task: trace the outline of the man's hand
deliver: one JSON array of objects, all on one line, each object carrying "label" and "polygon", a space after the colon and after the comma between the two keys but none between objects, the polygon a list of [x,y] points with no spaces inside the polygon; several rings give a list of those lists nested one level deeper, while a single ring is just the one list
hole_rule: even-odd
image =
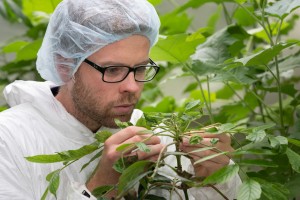
[{"label": "man's hand", "polygon": [[[122,152],[116,151],[117,147],[123,144],[127,144],[139,142],[144,142],[150,148],[150,152],[146,153],[135,149],[131,149],[124,154],[123,156],[137,155],[138,160],[149,160],[156,161],[158,157],[161,150],[163,149],[164,145],[160,144],[160,139],[156,136],[141,133],[145,128],[132,126],[124,129],[114,134],[104,142],[104,149],[99,163],[96,169],[90,179],[86,185],[89,190],[92,191],[97,187],[105,185],[113,185],[117,184],[120,174],[113,169],[114,164],[122,155]],[[114,192],[107,196],[111,197],[115,196],[115,192]]]},{"label": "man's hand", "polygon": [[[182,144],[180,145],[180,149],[184,152],[188,153],[191,157],[191,161],[193,165],[197,160],[198,160],[204,157],[205,157],[218,153],[220,153],[214,149],[192,153],[189,153],[190,152],[198,149],[201,148],[209,146],[213,146],[222,151],[226,151],[230,152],[234,150],[231,146],[231,139],[229,135],[227,134],[215,134],[203,133],[199,133],[199,134],[203,139],[200,144],[196,144],[196,145],[189,144],[189,138],[184,138]],[[194,165],[194,167],[195,175],[199,177],[206,177],[208,176],[219,169],[229,164],[230,158],[226,155],[221,155]],[[219,140],[214,146],[210,141],[214,138]]]}]

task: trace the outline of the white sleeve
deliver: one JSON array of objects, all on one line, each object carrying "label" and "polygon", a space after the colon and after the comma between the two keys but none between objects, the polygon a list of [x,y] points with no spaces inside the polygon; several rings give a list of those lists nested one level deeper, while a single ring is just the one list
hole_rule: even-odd
[{"label": "white sleeve", "polygon": [[[242,183],[240,178],[238,174],[231,179],[225,183],[221,184],[216,184],[215,187],[218,188],[219,191],[229,199],[231,200],[236,199],[237,192],[239,187]],[[210,187],[203,187],[199,188],[191,188],[190,191],[195,200],[212,200],[210,199],[217,200],[224,200],[224,197],[223,197],[214,189]],[[234,164],[234,163],[231,159],[229,164]],[[191,167],[192,169],[192,166],[188,167],[190,168]]]},{"label": "white sleeve", "polygon": [[[44,179],[48,173],[57,168],[54,164],[46,164],[31,163],[24,158],[27,154],[25,149],[31,148],[27,145],[22,144],[21,140],[17,140],[11,132],[9,131],[0,123],[0,158],[1,162],[0,167],[0,200],[8,199],[15,200],[40,200],[44,192],[48,185],[48,182]],[[72,183],[63,172],[60,177],[60,185],[57,192],[57,199],[80,200],[97,200],[87,189],[84,184]],[[48,193],[47,200],[55,200],[56,198],[49,191]]]},{"label": "white sleeve", "polygon": [[28,181],[28,176],[30,176],[26,171],[24,163],[20,163],[20,157],[17,153],[18,146],[15,143],[7,141],[4,136],[8,135],[2,135],[7,133],[7,131],[4,132],[3,128],[0,123],[0,158],[1,162],[0,167],[0,199],[26,200],[31,200],[36,198],[32,192],[32,188]]}]

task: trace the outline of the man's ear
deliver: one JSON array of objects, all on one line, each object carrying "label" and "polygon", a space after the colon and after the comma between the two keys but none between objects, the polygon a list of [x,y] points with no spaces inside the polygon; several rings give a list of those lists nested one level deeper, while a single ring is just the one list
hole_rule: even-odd
[{"label": "man's ear", "polygon": [[74,65],[74,60],[70,58],[65,58],[62,56],[58,54],[56,54],[55,57],[55,62],[56,70],[61,80],[65,83],[71,80],[72,78],[73,69],[72,69],[71,65]]}]

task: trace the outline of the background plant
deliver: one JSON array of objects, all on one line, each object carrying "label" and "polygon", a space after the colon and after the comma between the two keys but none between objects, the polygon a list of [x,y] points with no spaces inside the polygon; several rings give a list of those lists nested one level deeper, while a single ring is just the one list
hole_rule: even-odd
[{"label": "background plant", "polygon": [[[287,37],[298,20],[298,16],[294,12],[300,5],[300,0],[284,0],[278,1],[256,0],[190,0],[185,3],[176,5],[176,1],[171,1],[174,5],[174,9],[169,13],[160,13],[162,23],[161,32],[162,36],[157,45],[151,50],[151,58],[157,61],[161,61],[162,70],[154,81],[146,85],[139,107],[145,111],[153,111],[164,113],[179,112],[181,101],[165,95],[156,85],[166,79],[171,71],[176,75],[172,77],[179,81],[185,77],[191,77],[193,81],[187,86],[184,92],[188,98],[199,99],[203,104],[204,115],[199,119],[204,126],[216,123],[226,124],[231,123],[245,126],[248,130],[237,134],[233,144],[236,149],[234,160],[240,167],[244,183],[241,191],[249,191],[238,195],[240,199],[291,199],[300,195],[297,186],[300,182],[299,129],[299,76],[296,72],[299,65],[299,39]],[[35,56],[45,29],[49,15],[59,1],[48,1],[42,6],[36,1],[22,0],[24,1],[3,0],[0,4],[1,14],[11,21],[20,21],[27,26],[28,31],[25,35],[10,41],[2,48],[3,55],[14,53],[17,58],[6,62],[4,66],[0,67],[1,80],[4,85],[16,78],[22,78],[30,73],[32,78],[40,79],[34,69]],[[196,27],[192,22],[203,19],[192,18],[187,14],[189,9],[199,10],[207,3],[214,3],[218,5],[217,9],[209,16],[205,27]],[[220,29],[216,29],[217,22],[224,17],[227,25]],[[157,6],[168,1],[151,1]],[[223,86],[217,90],[212,87],[216,84]]]}]

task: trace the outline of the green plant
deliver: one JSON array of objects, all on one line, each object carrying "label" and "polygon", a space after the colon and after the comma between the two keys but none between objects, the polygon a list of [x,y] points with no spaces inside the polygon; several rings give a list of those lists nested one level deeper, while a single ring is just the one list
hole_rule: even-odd
[{"label": "green plant", "polygon": [[[164,1],[174,3],[174,8],[171,13],[161,14],[161,34],[163,35],[151,52],[151,58],[156,61],[162,61],[160,74],[155,81],[147,84],[139,105],[142,110],[157,112],[151,116],[159,118],[160,115],[173,116],[165,113],[178,113],[182,112],[179,101],[171,97],[165,97],[162,91],[155,86],[165,78],[171,70],[179,71],[174,78],[178,80],[185,77],[192,77],[192,83],[186,87],[185,92],[191,99],[199,99],[203,104],[203,115],[199,116],[203,127],[218,123],[222,127],[228,124],[232,127],[244,127],[234,134],[233,143],[235,150],[233,158],[241,172],[241,176],[244,182],[239,193],[238,199],[291,199],[300,195],[297,186],[300,182],[300,170],[299,103],[299,92],[297,88],[299,81],[299,76],[296,72],[300,62],[299,39],[289,38],[289,34],[298,21],[298,15],[293,13],[300,5],[300,0],[283,0],[277,1],[255,0],[190,0],[181,5],[173,1]],[[200,20],[196,18],[192,19],[187,13],[188,9],[200,10],[207,3],[214,3],[218,5],[216,10],[208,19],[207,26],[198,28],[193,22]],[[4,83],[8,82],[6,75],[24,72],[11,66],[20,66],[18,62],[28,62],[32,65],[35,58],[30,56],[25,59],[21,56],[21,60],[0,67],[1,72],[5,74]],[[16,44],[12,43],[2,48],[2,52],[7,53],[14,52],[21,53],[22,45],[10,50]],[[216,30],[216,25],[222,15],[228,24],[220,30]],[[221,89],[212,89],[215,83],[222,84]],[[34,30],[38,30],[38,23],[33,23]],[[151,1],[157,5],[163,1]],[[149,104],[156,100],[158,104]],[[29,16],[30,10],[24,16]],[[190,27],[196,27],[193,31]],[[43,34],[37,34],[40,38]],[[2,2],[13,2],[6,0]],[[29,70],[34,70],[32,66]]]}]

